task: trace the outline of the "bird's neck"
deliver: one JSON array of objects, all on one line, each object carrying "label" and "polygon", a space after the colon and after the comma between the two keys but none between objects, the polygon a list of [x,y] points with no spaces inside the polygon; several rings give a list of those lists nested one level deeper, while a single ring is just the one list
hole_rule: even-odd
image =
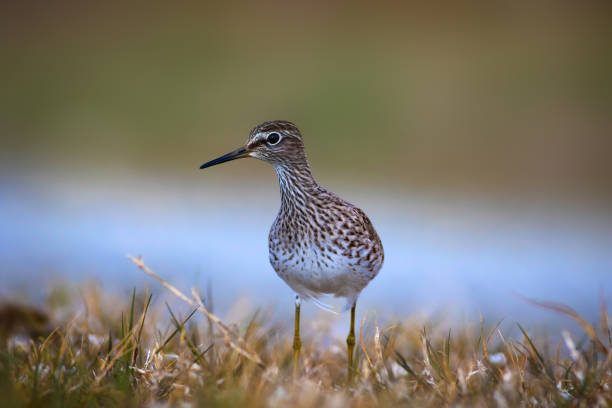
[{"label": "bird's neck", "polygon": [[312,175],[310,168],[306,161],[302,163],[287,165],[280,164],[275,166],[279,181],[281,197],[281,210],[290,213],[299,212],[299,208],[304,208],[306,204],[317,191],[318,186]]}]

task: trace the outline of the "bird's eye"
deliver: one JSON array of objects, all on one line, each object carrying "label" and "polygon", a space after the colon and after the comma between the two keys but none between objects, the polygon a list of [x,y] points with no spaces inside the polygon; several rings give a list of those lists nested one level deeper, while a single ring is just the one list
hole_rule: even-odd
[{"label": "bird's eye", "polygon": [[270,133],[267,137],[267,143],[270,145],[276,145],[280,140],[280,136],[278,133],[274,132],[275,133]]}]

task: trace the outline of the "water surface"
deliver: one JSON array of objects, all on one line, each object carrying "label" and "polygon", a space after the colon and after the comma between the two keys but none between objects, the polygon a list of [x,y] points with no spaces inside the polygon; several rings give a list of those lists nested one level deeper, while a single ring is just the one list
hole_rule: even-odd
[{"label": "water surface", "polygon": [[[237,187],[213,185],[173,185],[162,180],[144,183],[128,179],[101,184],[71,183],[43,183],[3,181],[0,192],[0,255],[3,294],[8,295],[19,289],[42,291],[59,278],[73,282],[98,281],[105,287],[120,291],[136,286],[149,285],[157,292],[163,289],[127,261],[126,254],[142,255],[151,268],[184,290],[212,284],[217,310],[224,314],[238,299],[247,298],[252,306],[271,306],[282,315],[291,313],[293,293],[275,274],[268,263],[267,234],[278,209],[278,191],[275,183]],[[593,320],[597,318],[600,290],[610,304],[612,289],[612,217],[602,208],[578,204],[552,205],[519,200],[502,202],[484,198],[416,193],[401,193],[365,188],[337,192],[366,210],[382,238],[386,256],[384,266],[379,275],[362,293],[358,308],[381,315],[409,316],[414,314],[450,312],[454,319],[475,321],[481,311],[485,316],[536,325],[563,321],[557,316],[528,304],[517,295],[566,303]],[[306,313],[316,313],[308,305]]]}]

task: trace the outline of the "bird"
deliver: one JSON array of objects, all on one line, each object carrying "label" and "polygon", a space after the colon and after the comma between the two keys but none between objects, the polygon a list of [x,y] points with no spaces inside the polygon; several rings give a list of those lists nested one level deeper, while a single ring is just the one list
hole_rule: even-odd
[{"label": "bird", "polygon": [[352,365],[355,342],[355,312],[357,299],[362,290],[377,276],[384,262],[384,252],[381,240],[372,223],[364,211],[317,184],[312,174],[305,151],[302,133],[292,122],[281,120],[265,121],[254,127],[244,145],[224,155],[200,165],[203,169],[240,158],[251,157],[267,162],[274,167],[278,177],[280,188],[281,206],[269,232],[269,260],[276,273],[296,293],[293,347],[294,370],[297,370],[302,342],[300,336],[300,309],[302,299],[311,300],[325,309],[329,309],[319,298],[325,294],[346,299],[343,311],[350,311],[350,329],[347,337],[348,377],[350,382],[353,375]]}]

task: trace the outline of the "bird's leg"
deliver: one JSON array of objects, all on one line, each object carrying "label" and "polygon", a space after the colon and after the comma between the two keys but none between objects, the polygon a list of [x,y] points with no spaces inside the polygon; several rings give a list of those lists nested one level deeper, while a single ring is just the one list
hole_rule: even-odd
[{"label": "bird's leg", "polygon": [[352,368],[353,356],[354,347],[356,342],[355,335],[355,329],[354,325],[355,317],[356,301],[351,308],[350,327],[349,333],[346,341],[348,350],[348,382],[350,383],[352,382],[353,372]]},{"label": "bird's leg", "polygon": [[294,358],[294,377],[297,377],[299,359],[299,355],[301,347],[301,341],[299,332],[300,330],[300,308],[301,302],[299,296],[296,296],[295,305],[295,317],[294,338],[293,342]]}]

